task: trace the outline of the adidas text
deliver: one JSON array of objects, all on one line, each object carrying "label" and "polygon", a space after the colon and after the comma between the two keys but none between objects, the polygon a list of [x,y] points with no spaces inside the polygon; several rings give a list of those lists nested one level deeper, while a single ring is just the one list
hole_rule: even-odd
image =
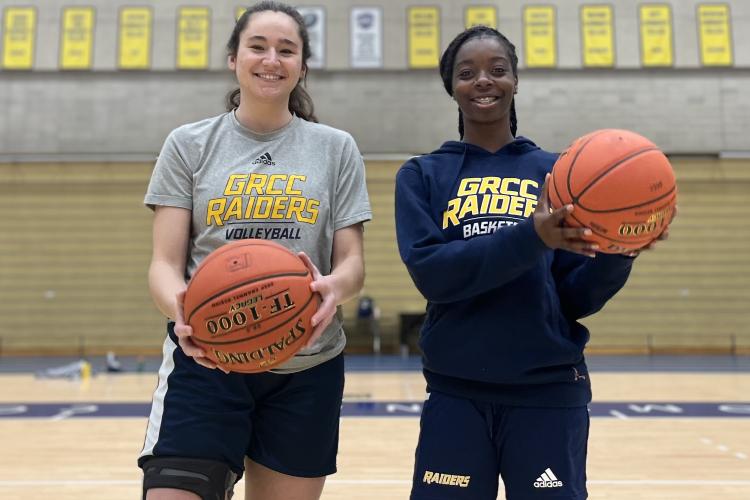
[{"label": "adidas text", "polygon": [[532,485],[536,488],[558,488],[563,486],[563,482],[558,479],[549,467],[536,480]]},{"label": "adidas text", "polygon": [[562,487],[563,485],[562,481],[556,480],[558,481],[538,481],[534,482],[534,487],[537,488],[551,488]]}]

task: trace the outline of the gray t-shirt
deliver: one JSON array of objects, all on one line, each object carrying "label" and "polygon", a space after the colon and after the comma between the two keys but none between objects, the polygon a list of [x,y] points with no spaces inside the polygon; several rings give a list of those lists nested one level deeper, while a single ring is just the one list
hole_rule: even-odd
[{"label": "gray t-shirt", "polygon": [[[305,121],[296,116],[282,129],[266,134],[258,134],[242,126],[231,111],[221,115],[177,128],[167,138],[156,163],[144,201],[150,207],[157,205],[186,208],[192,211],[192,225],[186,278],[190,277],[199,263],[212,251],[231,241],[252,238],[272,240],[294,251],[305,251],[324,276],[330,273],[333,237],[336,230],[371,219],[372,215],[365,183],[364,163],[353,138],[348,133],[323,125]],[[301,371],[331,359],[343,350],[345,341],[340,312],[315,345],[300,350],[297,355],[273,371],[283,373]]]}]

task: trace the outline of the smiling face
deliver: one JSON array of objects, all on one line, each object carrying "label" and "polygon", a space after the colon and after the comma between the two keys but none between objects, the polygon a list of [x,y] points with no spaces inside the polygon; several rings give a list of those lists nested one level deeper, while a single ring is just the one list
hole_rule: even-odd
[{"label": "smiling face", "polygon": [[516,90],[518,80],[513,71],[508,51],[498,38],[483,36],[469,39],[460,48],[456,54],[452,80],[452,95],[460,107],[465,125],[470,127],[472,123],[487,124],[495,122],[509,121],[511,103]]},{"label": "smiling face", "polygon": [[252,14],[240,35],[237,53],[228,56],[228,66],[235,74],[241,88],[243,97],[265,101],[288,101],[290,94],[300,80],[304,77],[305,69],[303,65],[303,43],[299,33],[299,26],[293,18],[281,12],[271,11],[260,11]]}]

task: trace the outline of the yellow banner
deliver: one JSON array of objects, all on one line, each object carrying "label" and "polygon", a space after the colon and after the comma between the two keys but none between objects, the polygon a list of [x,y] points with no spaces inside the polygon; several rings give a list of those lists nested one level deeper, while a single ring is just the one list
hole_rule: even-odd
[{"label": "yellow banner", "polygon": [[652,4],[650,5],[641,5],[639,9],[641,50],[641,57],[642,65],[647,67],[664,66],[673,66],[673,48],[672,18],[670,5],[664,4]]},{"label": "yellow banner", "polygon": [[523,8],[524,40],[526,66],[530,68],[545,67],[556,67],[556,26],[555,11],[553,6],[528,6]]},{"label": "yellow banner", "polygon": [[465,27],[469,28],[476,25],[482,25],[497,28],[497,9],[493,6],[471,6],[466,8],[465,15]]},{"label": "yellow banner", "polygon": [[118,64],[121,69],[149,69],[151,62],[150,58],[151,52],[152,22],[153,16],[151,8],[145,7],[124,7],[120,13],[119,38],[119,55]]},{"label": "yellow banner", "polygon": [[698,6],[698,17],[701,54],[701,64],[705,66],[729,66],[733,64],[733,54],[731,36],[730,13],[728,4],[704,4]]},{"label": "yellow banner", "polygon": [[208,67],[210,20],[209,8],[201,7],[183,7],[179,9],[178,20],[177,55],[177,69],[204,69]]},{"label": "yellow banner", "polygon": [[3,57],[2,66],[7,69],[32,69],[33,64],[36,23],[36,10],[32,7],[15,8],[7,7],[4,12],[3,35]]},{"label": "yellow banner", "polygon": [[94,9],[90,7],[67,7],[63,9],[60,55],[60,68],[74,70],[92,68],[92,55],[94,20]]},{"label": "yellow banner", "polygon": [[588,67],[614,67],[613,7],[609,5],[584,5],[581,9],[581,18],[583,53],[583,66]]},{"label": "yellow banner", "polygon": [[439,60],[439,41],[440,37],[439,22],[440,19],[438,7],[408,7],[409,68],[434,68],[438,66]]}]

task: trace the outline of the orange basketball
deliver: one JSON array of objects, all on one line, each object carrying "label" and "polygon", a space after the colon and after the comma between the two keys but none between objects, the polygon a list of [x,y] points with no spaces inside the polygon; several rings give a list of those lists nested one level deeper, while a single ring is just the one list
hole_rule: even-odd
[{"label": "orange basketball", "polygon": [[574,204],[574,211],[564,219],[568,226],[590,228],[593,234],[588,239],[599,244],[599,251],[606,253],[615,253],[642,248],[653,241],[671,221],[677,195],[675,175],[667,158],[651,141],[640,135],[627,130],[603,129],[588,134],[574,141],[560,156],[554,165],[548,189],[551,206],[556,209],[566,204]]},{"label": "orange basketball", "polygon": [[185,322],[193,328],[193,341],[204,350],[208,358],[231,371],[247,373],[266,371],[282,363],[294,355],[308,340],[312,332],[311,318],[319,306],[319,295],[310,290],[311,274],[301,259],[291,251],[279,244],[264,240],[243,240],[224,245],[207,256],[198,267],[189,282],[184,301]]}]

